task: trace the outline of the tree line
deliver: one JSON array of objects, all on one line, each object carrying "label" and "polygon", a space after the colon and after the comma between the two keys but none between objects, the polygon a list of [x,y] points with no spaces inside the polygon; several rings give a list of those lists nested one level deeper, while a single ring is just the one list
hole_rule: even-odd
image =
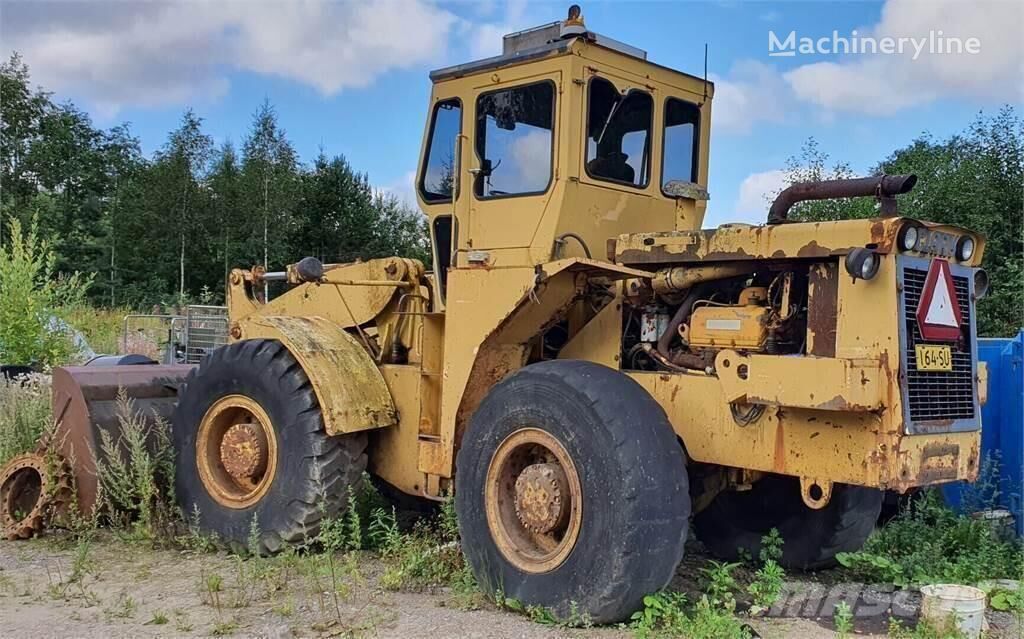
[{"label": "tree line", "polygon": [[87,296],[96,304],[142,308],[152,304],[222,300],[225,276],[232,267],[268,264],[273,271],[308,254],[329,263],[391,255],[429,259],[425,218],[392,195],[373,190],[367,175],[354,169],[343,156],[318,155],[311,165],[304,165],[279,124],[272,105],[265,101],[254,114],[248,133],[238,147],[228,141],[216,147],[198,115],[189,108],[159,150],[148,159],[142,152],[140,142],[126,123],[101,130],[72,101],[57,102],[49,92],[32,86],[29,66],[16,54],[0,66],[0,246],[15,219],[26,229],[35,225],[40,236],[49,238],[56,257],[56,272],[94,274]]},{"label": "tree line", "polygon": [[[943,140],[925,133],[874,166],[869,175],[915,173],[920,180],[910,193],[898,197],[899,215],[921,220],[959,226],[985,235],[983,268],[987,271],[991,284],[988,294],[978,304],[978,334],[990,336],[1012,336],[1024,325],[1024,123],[1012,106],[1005,106],[993,115],[980,114],[964,130]],[[858,177],[846,162],[830,163],[830,159],[811,138],[804,145],[800,153],[787,161],[787,183]],[[872,198],[802,202],[793,208],[791,218],[812,221],[874,217],[878,214]]]}]

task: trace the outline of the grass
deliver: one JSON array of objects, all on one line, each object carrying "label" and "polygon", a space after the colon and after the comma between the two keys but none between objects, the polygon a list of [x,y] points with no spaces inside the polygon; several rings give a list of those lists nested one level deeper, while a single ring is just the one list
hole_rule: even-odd
[{"label": "grass", "polygon": [[98,354],[115,354],[121,352],[121,338],[124,316],[133,312],[128,308],[97,308],[82,303],[71,307],[62,309],[61,316],[70,326],[82,334],[92,350]]},{"label": "grass", "polygon": [[937,492],[929,491],[922,499],[914,501],[893,520],[870,537],[862,550],[854,553],[840,553],[838,560],[858,578],[870,582],[890,583],[902,587],[940,583],[955,583],[973,585],[988,579],[1020,579],[1024,572],[1024,547],[1019,540],[1001,537],[985,520],[955,513],[943,505]]},{"label": "grass", "polygon": [[16,455],[35,450],[39,438],[52,424],[50,376],[33,373],[28,379],[9,381],[0,378],[0,467]]}]

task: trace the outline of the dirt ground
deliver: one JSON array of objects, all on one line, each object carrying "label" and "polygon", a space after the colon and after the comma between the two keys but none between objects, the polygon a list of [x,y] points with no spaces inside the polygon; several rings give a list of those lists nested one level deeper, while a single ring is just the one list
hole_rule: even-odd
[{"label": "dirt ground", "polygon": [[[467,598],[445,588],[420,593],[390,592],[380,586],[383,563],[368,552],[337,568],[339,597],[336,606],[326,572],[314,577],[292,568],[255,578],[247,572],[250,567],[232,556],[152,549],[136,542],[125,542],[106,532],[90,545],[87,553],[55,537],[18,542],[0,541],[0,637],[241,636],[282,637],[304,636],[335,636],[443,639],[449,637],[491,638],[632,637],[625,628],[566,628],[540,624],[516,613],[500,610],[478,596]],[[817,614],[834,602],[806,605],[792,598],[767,614],[776,616],[752,618],[748,623],[764,638],[834,637],[831,619]],[[879,614],[855,620],[859,636],[884,636],[889,614],[882,606]],[[684,591],[693,587],[689,576],[705,561],[697,550],[684,562],[673,586]],[[820,573],[811,580],[787,582],[787,589],[797,593],[833,588],[829,573]],[[996,624],[994,636],[1019,636],[1003,618]]]}]

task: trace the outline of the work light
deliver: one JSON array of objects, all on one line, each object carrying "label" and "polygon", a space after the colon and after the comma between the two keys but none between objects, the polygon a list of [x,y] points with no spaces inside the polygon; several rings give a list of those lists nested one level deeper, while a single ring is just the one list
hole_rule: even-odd
[{"label": "work light", "polygon": [[855,248],[846,256],[845,265],[847,271],[852,277],[866,280],[870,280],[876,275],[880,265],[878,255],[872,250],[865,248]]},{"label": "work light", "polygon": [[969,261],[973,255],[975,248],[975,242],[973,238],[965,235],[958,240],[956,247],[956,256],[959,261]]}]

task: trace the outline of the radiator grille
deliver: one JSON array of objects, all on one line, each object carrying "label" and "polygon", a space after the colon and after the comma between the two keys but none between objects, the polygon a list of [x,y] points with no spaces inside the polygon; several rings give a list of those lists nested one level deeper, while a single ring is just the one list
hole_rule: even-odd
[{"label": "radiator grille", "polygon": [[952,344],[952,360],[953,370],[949,372],[923,372],[916,370],[915,345],[927,343],[920,334],[916,314],[928,271],[907,267],[904,270],[903,289],[906,344],[905,363],[909,417],[912,422],[922,422],[940,420],[971,419],[975,417],[975,388],[970,335],[971,309],[969,280],[962,276],[953,276],[965,338],[958,344]]}]

